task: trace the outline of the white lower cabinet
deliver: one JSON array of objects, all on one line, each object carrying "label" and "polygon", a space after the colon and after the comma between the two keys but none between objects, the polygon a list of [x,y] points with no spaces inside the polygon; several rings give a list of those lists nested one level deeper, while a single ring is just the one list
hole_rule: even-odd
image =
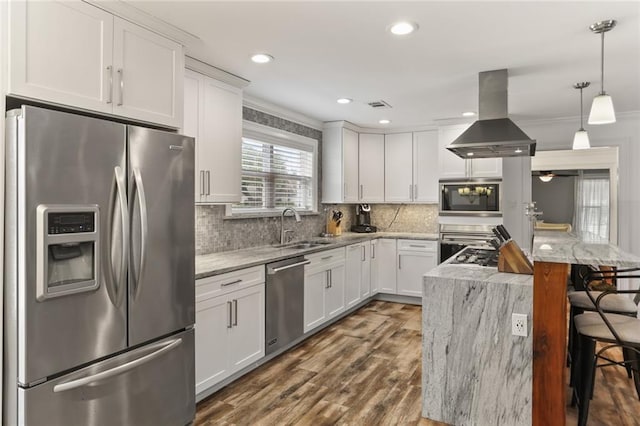
[{"label": "white lower cabinet", "polygon": [[196,281],[195,369],[196,394],[202,392],[264,356],[265,309],[264,265]]},{"label": "white lower cabinet", "polygon": [[311,262],[305,266],[304,295],[304,332],[306,333],[341,313],[345,310],[345,248],[340,248],[305,256]]},{"label": "white lower cabinet", "polygon": [[345,286],[346,308],[348,309],[371,295],[371,248],[370,241],[360,243],[351,245],[346,247],[345,276]]},{"label": "white lower cabinet", "polygon": [[397,284],[396,275],[397,265],[396,244],[397,240],[393,239],[378,239],[375,246],[374,253],[372,253],[372,277],[375,276],[377,283],[378,292],[382,293],[397,294]]},{"label": "white lower cabinet", "polygon": [[418,297],[422,297],[422,289],[423,275],[430,270],[437,266],[437,241],[413,240],[398,240],[397,245],[397,294]]}]

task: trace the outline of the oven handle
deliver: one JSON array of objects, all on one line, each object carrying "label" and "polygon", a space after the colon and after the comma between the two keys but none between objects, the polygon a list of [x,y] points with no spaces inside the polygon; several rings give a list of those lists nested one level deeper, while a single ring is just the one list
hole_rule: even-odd
[{"label": "oven handle", "polygon": [[441,239],[440,244],[463,245],[467,245],[482,244],[489,245],[489,244],[488,240],[442,240]]}]

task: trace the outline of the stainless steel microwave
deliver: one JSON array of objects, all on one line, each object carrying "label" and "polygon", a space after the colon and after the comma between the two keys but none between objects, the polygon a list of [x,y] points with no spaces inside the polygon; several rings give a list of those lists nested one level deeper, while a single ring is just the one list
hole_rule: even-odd
[{"label": "stainless steel microwave", "polygon": [[462,179],[458,180],[441,180],[439,183],[440,188],[439,209],[440,216],[453,216],[457,215],[466,216],[476,216],[489,217],[502,216],[501,202],[502,196],[500,179]]}]

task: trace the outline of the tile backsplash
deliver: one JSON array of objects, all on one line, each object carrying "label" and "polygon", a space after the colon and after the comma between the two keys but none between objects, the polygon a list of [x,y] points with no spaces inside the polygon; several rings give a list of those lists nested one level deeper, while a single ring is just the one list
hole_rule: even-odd
[{"label": "tile backsplash", "polygon": [[[225,205],[197,205],[196,210],[196,254],[198,255],[278,243],[280,232],[280,217],[270,217],[238,219],[225,218]],[[438,205],[377,204],[372,206],[371,220],[380,232],[401,232],[438,233]],[[293,238],[297,240],[316,238],[325,230],[327,220],[333,209],[343,211],[342,230],[347,232],[355,221],[355,205],[322,205],[320,214],[312,215],[303,215],[300,223],[296,223],[292,216],[285,217],[285,228],[293,230]]]},{"label": "tile backsplash", "polygon": [[[280,217],[243,218],[243,219],[225,217],[225,205],[196,205],[195,211],[196,235],[196,254],[199,255],[278,243],[280,234]],[[437,205],[417,205],[399,204],[393,205],[372,205],[371,221],[380,231],[401,232],[438,233],[437,219],[438,213]],[[326,230],[326,224],[332,210],[337,209],[343,211],[342,229],[346,232],[355,221],[355,205],[319,205],[319,214],[311,215],[303,215],[300,223],[296,223],[292,217],[286,216],[285,227],[294,231],[293,238],[299,240],[317,237]],[[319,173],[318,182],[322,181],[321,173],[322,131],[250,108],[243,107],[243,119],[318,140]],[[321,198],[321,188],[318,188],[318,197]]]}]

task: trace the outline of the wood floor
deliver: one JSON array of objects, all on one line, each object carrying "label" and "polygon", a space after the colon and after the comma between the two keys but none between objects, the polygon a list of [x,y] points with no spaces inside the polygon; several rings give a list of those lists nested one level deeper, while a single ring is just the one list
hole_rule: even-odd
[{"label": "wood floor", "polygon": [[[410,425],[433,426],[444,424],[421,418],[421,308],[417,306],[375,301],[307,340],[300,345],[257,369],[198,404],[195,425]],[[599,371],[589,421],[590,425],[640,425],[640,405],[631,382],[620,369],[611,368]],[[567,425],[576,425],[576,411],[568,408]]]}]

